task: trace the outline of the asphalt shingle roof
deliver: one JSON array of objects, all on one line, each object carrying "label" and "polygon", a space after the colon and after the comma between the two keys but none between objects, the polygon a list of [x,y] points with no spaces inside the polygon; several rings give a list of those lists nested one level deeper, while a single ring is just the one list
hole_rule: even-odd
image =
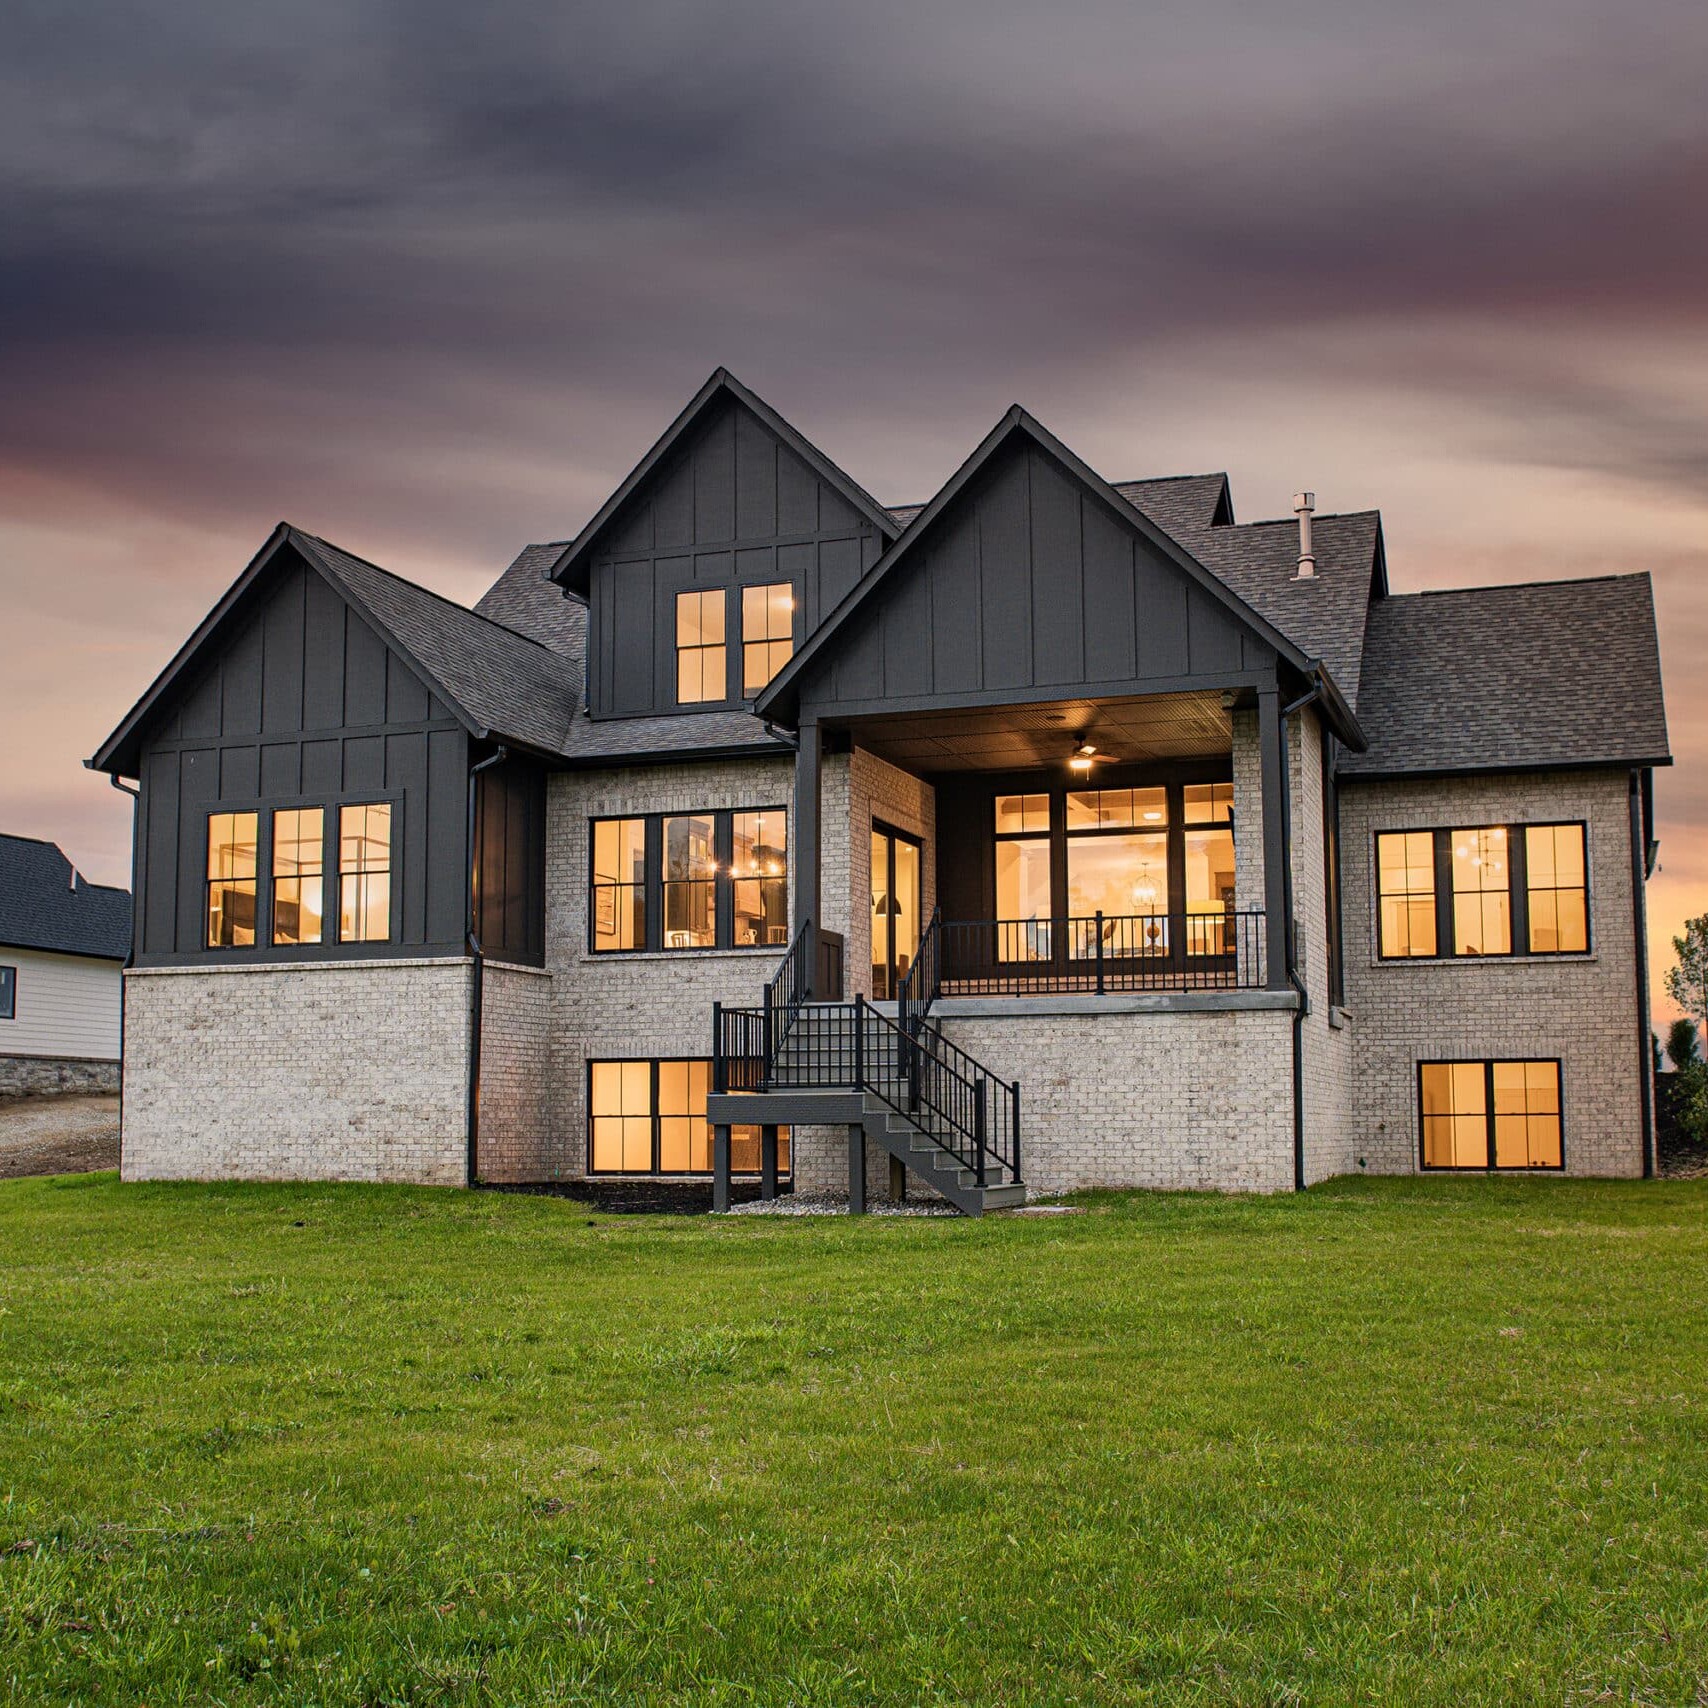
[{"label": "asphalt shingle roof", "polygon": [[1114,490],[1145,513],[1152,521],[1178,539],[1180,529],[1201,529],[1211,527],[1228,480],[1224,472],[1204,475],[1154,478],[1112,482]]},{"label": "asphalt shingle roof", "polygon": [[585,654],[587,607],[583,600],[567,594],[547,577],[550,569],[565,548],[567,541],[526,545],[500,577],[474,605],[475,613],[532,638],[580,662]]},{"label": "asphalt shingle roof", "polygon": [[293,529],[294,541],[376,616],[454,704],[481,728],[548,752],[559,752],[581,697],[581,662],[540,642],[351,555],[325,541]]},{"label": "asphalt shingle roof", "polygon": [[1368,752],[1344,756],[1341,769],[1348,775],[1666,762],[1669,755],[1651,584],[1646,574],[1385,596],[1369,608],[1358,718],[1369,740]]},{"label": "asphalt shingle roof", "polygon": [[90,884],[78,875],[57,844],[0,832],[0,945],[122,960],[129,952],[132,921],[131,893],[126,889]]}]

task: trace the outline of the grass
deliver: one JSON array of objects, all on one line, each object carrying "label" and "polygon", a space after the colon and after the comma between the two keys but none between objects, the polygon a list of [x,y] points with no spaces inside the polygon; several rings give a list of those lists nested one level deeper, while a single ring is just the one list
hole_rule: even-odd
[{"label": "grass", "polygon": [[1707,1184],[1356,1180],[1273,1201],[1142,1195],[1092,1198],[1085,1216],[969,1222],[597,1217],[565,1201],[392,1188],[140,1186],[97,1176],[0,1184],[0,1702],[117,1704],[1392,1702],[1708,1702]]}]

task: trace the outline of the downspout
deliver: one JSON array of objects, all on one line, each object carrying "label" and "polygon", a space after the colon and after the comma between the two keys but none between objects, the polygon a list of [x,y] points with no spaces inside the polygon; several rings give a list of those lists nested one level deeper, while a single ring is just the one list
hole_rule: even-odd
[{"label": "downspout", "polygon": [[1648,865],[1645,805],[1640,772],[1633,770],[1629,778],[1629,809],[1631,842],[1637,1007],[1640,1059],[1639,1087],[1642,1128],[1642,1174],[1645,1179],[1653,1178],[1657,1171],[1653,1094],[1654,1063],[1649,985],[1649,967],[1646,934],[1646,881]]},{"label": "downspout", "polygon": [[478,1131],[484,970],[484,954],[479,935],[476,838],[477,824],[477,779],[480,773],[507,760],[508,748],[501,743],[492,755],[472,767],[469,772],[467,810],[468,892],[469,900],[466,943],[471,962],[469,1063],[466,1115],[466,1184],[473,1188],[478,1182]]},{"label": "downspout", "polygon": [[[133,916],[129,943],[121,968],[120,1003],[120,1100],[119,1123],[119,1164],[122,1178],[124,1136],[124,1109],[123,1086],[127,995],[125,975],[134,965],[138,932],[137,909],[140,897],[133,892],[132,902]],[[132,798],[132,861],[131,870],[133,886],[135,881],[138,840],[138,812],[140,800],[140,784],[134,788],[127,786],[116,773],[109,773],[109,780],[114,788]]]},{"label": "downspout", "polygon": [[1282,709],[1278,718],[1282,780],[1281,803],[1282,844],[1284,868],[1284,928],[1287,978],[1298,996],[1292,1027],[1293,1131],[1294,1190],[1305,1191],[1303,1061],[1303,1023],[1310,1010],[1310,998],[1297,968],[1292,863],[1291,812],[1290,807],[1291,781],[1288,723],[1290,717],[1320,698],[1322,691],[1320,678],[1308,692]]}]

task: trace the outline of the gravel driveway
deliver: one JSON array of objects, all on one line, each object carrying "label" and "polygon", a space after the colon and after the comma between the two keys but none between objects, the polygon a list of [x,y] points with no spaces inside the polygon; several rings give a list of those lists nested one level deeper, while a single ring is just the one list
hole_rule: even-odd
[{"label": "gravel driveway", "polygon": [[58,1096],[0,1100],[0,1179],[46,1174],[85,1172],[117,1168],[119,1159],[119,1098],[115,1096]]}]

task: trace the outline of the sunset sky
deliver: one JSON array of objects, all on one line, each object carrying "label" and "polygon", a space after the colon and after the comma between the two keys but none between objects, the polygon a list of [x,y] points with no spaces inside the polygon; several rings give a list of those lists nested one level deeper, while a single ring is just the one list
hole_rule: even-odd
[{"label": "sunset sky", "polygon": [[1381,508],[1395,590],[1648,569],[1655,576],[1675,767],[1658,778],[1662,871],[1650,889],[1657,981],[1683,917],[1708,910],[1708,16],[1702,2],[1190,3],[625,4],[594,8],[296,0],[288,7],[24,0],[0,21],[0,671],[7,728],[0,829],[54,838],[97,881],[127,882],[130,803],[80,766],[282,516],[458,599],[473,600],[524,542],[572,535],[709,372],[725,363],[885,502],[926,499],[1009,404],[1018,400],[1110,479],[1227,469],[1241,521],[1282,513],[1302,486],[1327,510]]}]

